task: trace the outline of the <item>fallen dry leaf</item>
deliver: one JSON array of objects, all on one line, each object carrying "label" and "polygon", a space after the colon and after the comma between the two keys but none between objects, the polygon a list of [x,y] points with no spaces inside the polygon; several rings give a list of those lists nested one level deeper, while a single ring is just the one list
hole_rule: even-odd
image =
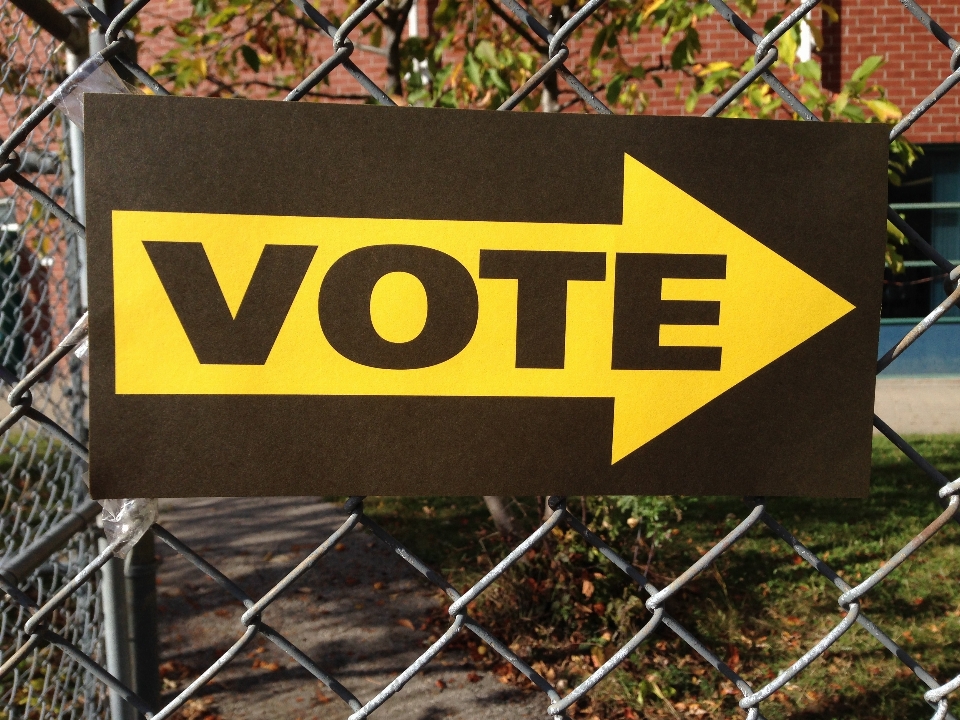
[{"label": "fallen dry leaf", "polygon": [[727,664],[732,670],[736,671],[740,664],[740,655],[738,647],[734,645],[728,645]]},{"label": "fallen dry leaf", "polygon": [[441,679],[437,679],[435,683],[438,688],[442,691],[443,690],[447,687],[447,683],[443,680]]},{"label": "fallen dry leaf", "polygon": [[180,720],[220,720],[220,716],[214,712],[213,699],[209,697],[192,699],[187,701],[174,717]]},{"label": "fallen dry leaf", "polygon": [[582,584],[582,593],[587,599],[591,598],[595,591],[595,587],[593,583],[589,580],[585,579]]},{"label": "fallen dry leaf", "polygon": [[171,660],[163,663],[158,667],[160,677],[164,679],[183,680],[190,676],[193,672],[192,668],[180,661],[176,660]]},{"label": "fallen dry leaf", "polygon": [[261,660],[258,658],[253,661],[252,667],[255,669],[262,669],[268,672],[274,672],[280,669],[281,667],[278,663],[274,662],[266,662]]},{"label": "fallen dry leaf", "polygon": [[397,624],[406,628],[410,630],[415,630],[415,627],[409,619],[403,618],[398,620],[397,619]]},{"label": "fallen dry leaf", "polygon": [[482,676],[475,672],[470,671],[467,676],[467,680],[472,683],[479,682],[482,678]]}]

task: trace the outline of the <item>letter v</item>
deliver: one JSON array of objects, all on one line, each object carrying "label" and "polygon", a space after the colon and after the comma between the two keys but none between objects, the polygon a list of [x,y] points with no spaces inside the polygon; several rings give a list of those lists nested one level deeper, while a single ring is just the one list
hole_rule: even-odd
[{"label": "letter v", "polygon": [[202,243],[196,242],[143,241],[145,248],[176,313],[201,364],[261,365],[265,363],[316,251],[317,246],[283,245],[265,245],[236,315],[232,315]]}]

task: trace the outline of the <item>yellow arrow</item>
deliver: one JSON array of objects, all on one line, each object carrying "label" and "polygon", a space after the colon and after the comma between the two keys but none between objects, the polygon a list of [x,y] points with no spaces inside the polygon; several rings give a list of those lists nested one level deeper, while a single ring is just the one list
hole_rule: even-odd
[{"label": "yellow arrow", "polygon": [[[591,225],[431,220],[255,216],[117,211],[113,213],[116,390],[117,394],[241,394],[575,397],[615,398],[612,462],[616,462],[853,310],[852,304],[637,161],[625,155],[623,221],[621,225]],[[433,367],[403,370],[371,368],[342,357],[327,340],[318,320],[318,291],[329,268],[343,255],[364,246],[400,243],[436,249],[455,258],[472,274],[480,301],[476,331],[462,352]],[[318,248],[264,365],[201,365],[145,249],[144,241],[202,242],[231,313],[236,314],[265,245],[314,245]],[[726,279],[662,279],[662,299],[720,301],[719,325],[662,325],[660,345],[722,347],[721,370],[611,370],[616,253],[674,253],[726,255]],[[568,282],[565,361],[562,369],[516,368],[517,281],[479,277],[481,249],[603,252],[607,259],[606,280]],[[399,344],[415,338],[423,326],[429,305],[422,286],[412,276],[396,273],[384,277],[372,291],[370,312],[374,327],[383,338]]]}]

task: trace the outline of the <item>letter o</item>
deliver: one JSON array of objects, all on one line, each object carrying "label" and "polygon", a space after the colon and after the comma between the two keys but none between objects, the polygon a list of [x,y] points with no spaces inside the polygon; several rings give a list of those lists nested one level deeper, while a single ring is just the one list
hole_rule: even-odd
[{"label": "letter o", "polygon": [[[434,249],[419,246],[394,244],[363,247],[345,254],[332,265],[321,284],[318,303],[319,321],[326,339],[336,351],[348,359],[366,366],[387,369],[411,369],[429,367],[446,361],[460,353],[470,341],[476,329],[479,305],[476,285],[468,270],[455,258]],[[423,329],[417,337],[407,342],[397,343],[385,339],[378,334],[371,319],[370,304],[373,289],[381,277],[392,272],[404,272],[415,276],[423,285],[427,299],[427,316]]]}]

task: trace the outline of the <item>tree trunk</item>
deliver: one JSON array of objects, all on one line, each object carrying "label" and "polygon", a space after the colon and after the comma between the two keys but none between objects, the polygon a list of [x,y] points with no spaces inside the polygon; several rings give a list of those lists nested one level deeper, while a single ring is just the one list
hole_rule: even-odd
[{"label": "tree trunk", "polygon": [[[552,72],[544,79],[541,97],[541,111],[546,112],[556,112],[560,111],[558,80],[556,72]],[[553,4],[545,26],[551,33],[555,33],[571,15],[569,2],[558,5]]]},{"label": "tree trunk", "polygon": [[506,507],[506,503],[504,498],[499,496],[483,496],[485,503],[498,531],[504,536],[512,536],[515,532],[512,515]]},{"label": "tree trunk", "polygon": [[401,45],[403,32],[414,0],[404,0],[398,4],[386,3],[381,6],[378,16],[384,27],[384,38],[387,49],[387,56],[386,79],[384,90],[388,96],[395,97],[401,96],[403,92],[401,61]]}]

